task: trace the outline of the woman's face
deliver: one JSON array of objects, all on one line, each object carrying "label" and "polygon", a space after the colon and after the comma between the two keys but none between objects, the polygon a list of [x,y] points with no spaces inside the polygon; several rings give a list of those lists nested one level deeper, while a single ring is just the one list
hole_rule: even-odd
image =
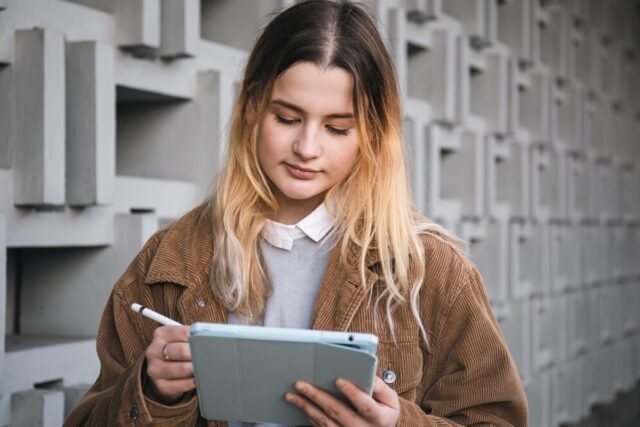
[{"label": "woman's face", "polygon": [[258,159],[261,167],[274,186],[274,190],[280,204],[280,209],[275,219],[282,222],[295,223],[316,208],[323,200],[327,191],[344,179],[352,169],[359,147],[352,100],[353,80],[352,75],[343,69],[335,67],[324,69],[307,62],[301,62],[290,67],[275,81],[270,103],[260,125],[257,146]]}]

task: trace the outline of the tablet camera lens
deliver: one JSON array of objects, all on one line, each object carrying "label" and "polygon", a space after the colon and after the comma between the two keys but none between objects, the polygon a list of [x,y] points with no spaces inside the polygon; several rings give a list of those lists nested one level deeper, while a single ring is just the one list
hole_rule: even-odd
[{"label": "tablet camera lens", "polygon": [[353,341],[354,339],[353,335],[349,335],[349,341]]}]

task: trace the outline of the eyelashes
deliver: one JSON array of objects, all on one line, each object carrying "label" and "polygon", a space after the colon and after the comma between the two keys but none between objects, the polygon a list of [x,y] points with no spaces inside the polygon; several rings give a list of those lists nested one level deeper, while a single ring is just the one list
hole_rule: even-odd
[{"label": "eyelashes", "polygon": [[[274,114],[275,118],[277,122],[286,126],[292,126],[299,123],[299,119],[287,119],[277,114]],[[335,135],[342,136],[346,136],[350,134],[350,129],[346,129],[336,128],[332,126],[327,125],[326,128],[329,132]]]}]

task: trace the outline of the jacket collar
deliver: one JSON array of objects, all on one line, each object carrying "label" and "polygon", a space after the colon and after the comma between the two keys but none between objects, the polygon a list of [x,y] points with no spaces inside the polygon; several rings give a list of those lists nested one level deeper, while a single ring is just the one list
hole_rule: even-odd
[{"label": "jacket collar", "polygon": [[213,253],[212,229],[209,205],[205,203],[197,207],[175,222],[168,226],[164,231],[149,267],[145,279],[145,283],[150,284],[162,282],[170,282],[187,287],[195,281],[202,279],[203,275],[208,274]]},{"label": "jacket collar", "polygon": [[[208,274],[213,254],[211,217],[208,205],[204,204],[196,208],[168,227],[160,238],[160,242],[147,272],[145,282],[149,284],[169,282],[188,287],[195,283],[201,283]],[[362,285],[358,269],[357,262],[345,264],[340,261],[340,246],[336,245],[332,251],[312,313],[312,328],[324,330],[347,330],[355,314],[367,295],[365,288],[369,289],[378,278],[377,274],[370,267],[365,270],[366,287]],[[372,267],[378,259],[374,251],[369,251],[365,259],[367,266]],[[357,260],[359,255],[357,248],[351,247],[353,259]]]}]

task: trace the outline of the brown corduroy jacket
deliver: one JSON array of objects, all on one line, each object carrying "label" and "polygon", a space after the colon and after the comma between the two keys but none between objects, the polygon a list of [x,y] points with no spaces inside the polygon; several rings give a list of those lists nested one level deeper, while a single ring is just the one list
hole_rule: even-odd
[{"label": "brown corduroy jacket", "polygon": [[[527,426],[527,405],[522,385],[487,298],[482,280],[476,268],[460,253],[435,237],[427,235],[423,238],[427,266],[426,279],[420,295],[421,317],[428,335],[428,344],[423,340],[409,308],[404,306],[394,312],[395,343],[387,327],[375,327],[373,311],[356,268],[339,262],[339,248],[333,251],[313,310],[312,327],[318,329],[376,333],[380,340],[378,351],[378,376],[386,369],[392,369],[398,377],[392,386],[402,399],[399,426],[451,426],[458,425]],[[197,321],[227,323],[227,311],[215,298],[208,285],[212,251],[212,231],[206,210],[201,206],[152,237],[115,285],[102,317],[97,338],[97,351],[102,365],[98,379],[65,421],[65,426],[161,425],[166,426],[224,426],[225,422],[208,422],[199,416],[198,404],[196,396],[176,405],[166,406],[147,398],[142,391],[144,353],[158,324],[132,311],[129,306],[135,301],[188,325]],[[375,255],[368,258],[367,283],[381,289],[376,272]]]}]

